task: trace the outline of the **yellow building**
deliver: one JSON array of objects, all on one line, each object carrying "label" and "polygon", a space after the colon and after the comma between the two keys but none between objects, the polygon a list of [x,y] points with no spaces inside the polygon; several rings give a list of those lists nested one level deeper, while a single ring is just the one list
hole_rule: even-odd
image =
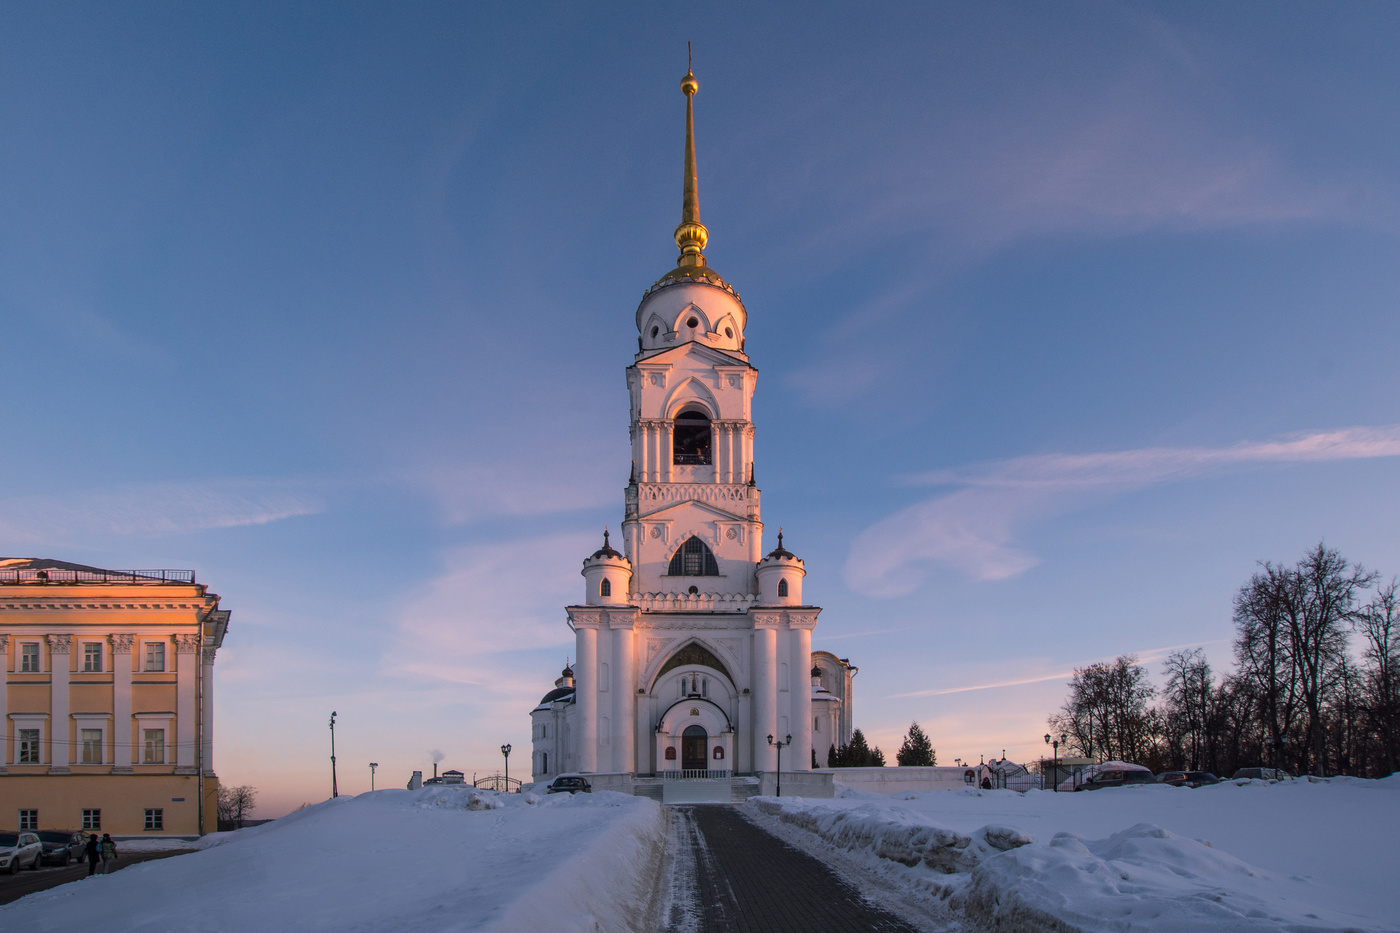
[{"label": "yellow building", "polygon": [[0,746],[0,830],[33,829],[99,830],[118,836],[193,836],[216,829],[217,778],[213,769],[213,662],[227,629],[230,612],[219,608],[219,597],[195,581],[194,571],[109,571],[51,560],[0,559]]}]

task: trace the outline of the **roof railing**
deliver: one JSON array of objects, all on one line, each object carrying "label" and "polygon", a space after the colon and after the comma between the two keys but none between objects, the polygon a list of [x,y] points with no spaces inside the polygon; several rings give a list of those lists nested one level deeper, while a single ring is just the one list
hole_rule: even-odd
[{"label": "roof railing", "polygon": [[81,570],[50,568],[41,569],[0,568],[0,585],[90,584],[193,585],[196,581],[195,571],[166,569],[150,570]]}]

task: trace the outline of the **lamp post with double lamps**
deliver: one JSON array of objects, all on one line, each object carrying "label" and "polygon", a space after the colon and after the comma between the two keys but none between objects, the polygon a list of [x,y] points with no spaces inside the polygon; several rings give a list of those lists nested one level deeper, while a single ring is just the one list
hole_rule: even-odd
[{"label": "lamp post with double lamps", "polygon": [[786,736],[784,740],[775,741],[774,735],[770,734],[767,737],[768,743],[777,749],[777,796],[781,797],[781,752],[783,748],[791,744],[792,738],[790,734]]},{"label": "lamp post with double lamps", "polygon": [[505,790],[509,794],[509,784],[508,757],[511,751],[512,747],[508,742],[500,747],[505,763]]},{"label": "lamp post with double lamps", "polygon": [[1044,736],[1044,741],[1048,744],[1052,744],[1053,753],[1052,776],[1052,780],[1054,783],[1054,791],[1058,793],[1058,746],[1066,741],[1066,735],[1062,733],[1058,738],[1052,741],[1052,737],[1049,733]]},{"label": "lamp post with double lamps", "polygon": [[374,787],[374,779],[375,771],[378,767],[378,763],[372,761],[369,765],[371,772],[371,790],[373,793]]}]

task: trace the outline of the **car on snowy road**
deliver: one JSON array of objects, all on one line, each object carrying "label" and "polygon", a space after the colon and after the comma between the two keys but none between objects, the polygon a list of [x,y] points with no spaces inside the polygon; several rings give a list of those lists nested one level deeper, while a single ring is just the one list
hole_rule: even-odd
[{"label": "car on snowy road", "polygon": [[86,837],[81,833],[51,830],[37,832],[42,846],[42,860],[47,863],[65,866],[76,860],[82,861],[85,853]]},{"label": "car on snowy road", "polygon": [[24,866],[36,870],[40,867],[43,852],[42,843],[34,832],[0,832],[0,869],[15,874]]},{"label": "car on snowy road", "polygon": [[558,793],[591,793],[592,787],[585,778],[577,775],[561,775],[553,780],[545,792],[549,794]]},{"label": "car on snowy road", "polygon": [[1222,779],[1211,773],[1200,771],[1172,771],[1165,772],[1158,777],[1158,783],[1174,786],[1195,788],[1220,783]]}]

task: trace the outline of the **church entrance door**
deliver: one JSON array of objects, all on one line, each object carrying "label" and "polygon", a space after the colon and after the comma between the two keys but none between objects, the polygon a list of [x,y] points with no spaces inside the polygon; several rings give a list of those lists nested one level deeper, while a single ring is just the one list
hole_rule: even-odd
[{"label": "church entrance door", "polygon": [[682,736],[681,749],[681,766],[683,770],[706,770],[708,766],[706,757],[708,741],[708,736],[704,727],[693,725],[685,729]]}]

